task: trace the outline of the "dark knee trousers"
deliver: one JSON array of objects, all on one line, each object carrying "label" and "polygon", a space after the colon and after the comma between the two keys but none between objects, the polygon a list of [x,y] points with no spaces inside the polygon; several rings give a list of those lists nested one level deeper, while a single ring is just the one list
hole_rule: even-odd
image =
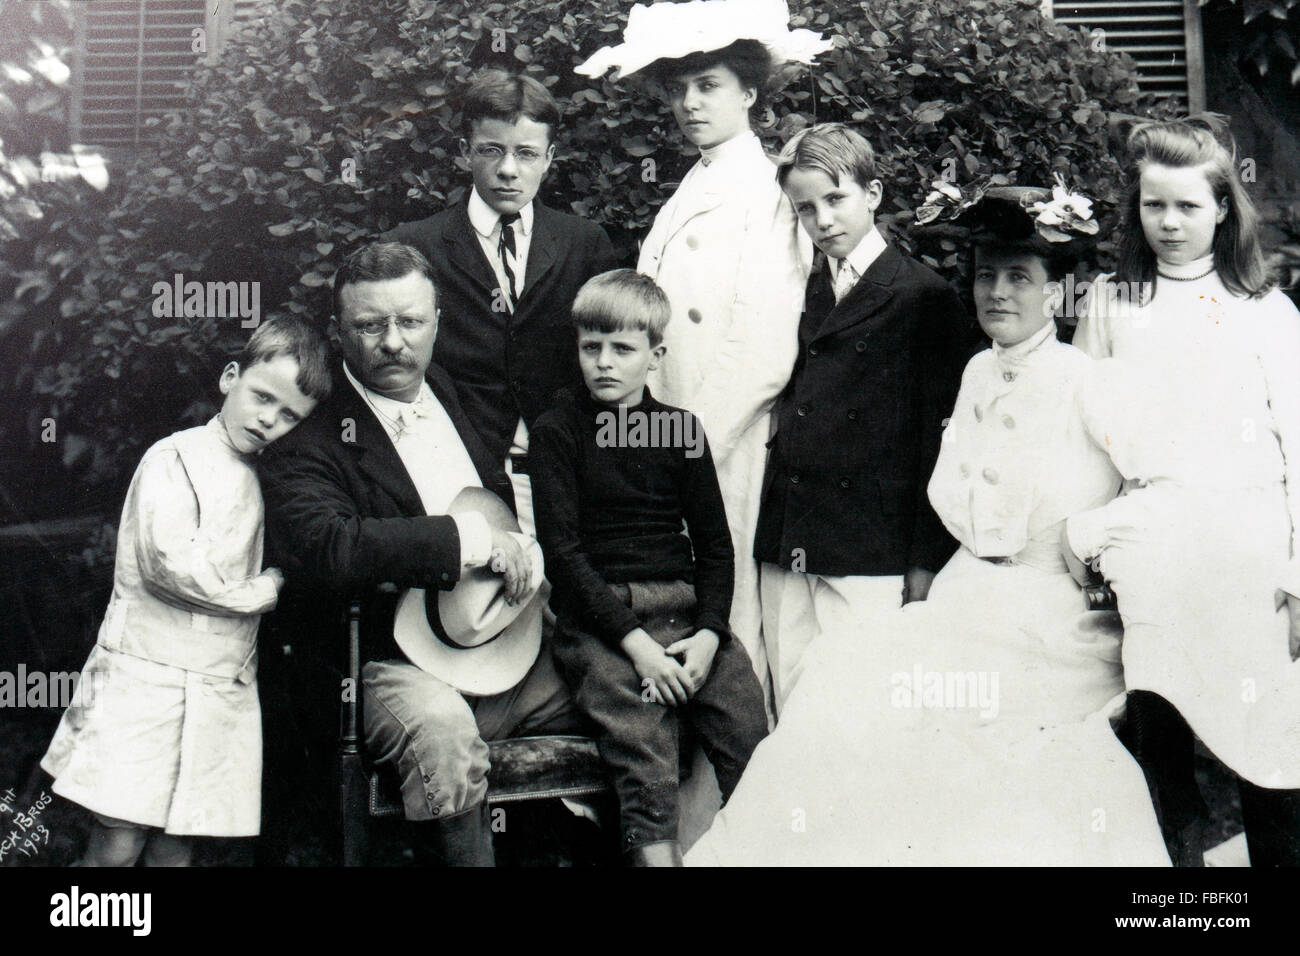
[{"label": "dark knee trousers", "polygon": [[[732,794],[756,746],[768,734],[763,695],[747,654],[739,642],[724,633],[707,680],[686,705],[673,707],[646,700],[636,671],[622,649],[578,628],[562,617],[557,622],[554,647],[556,660],[574,695],[578,707],[597,727],[597,743],[619,799],[623,850],[676,838],[679,819],[679,719],[689,720],[715,769],[724,801]],[[646,614],[642,626],[665,647],[695,631],[689,614]]]}]

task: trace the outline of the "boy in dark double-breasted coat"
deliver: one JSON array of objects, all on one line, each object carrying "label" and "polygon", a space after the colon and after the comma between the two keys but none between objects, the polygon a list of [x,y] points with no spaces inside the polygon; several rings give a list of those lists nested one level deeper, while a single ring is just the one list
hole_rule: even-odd
[{"label": "boy in dark double-breasted coat", "polygon": [[870,640],[874,618],[911,600],[923,600],[935,573],[951,554],[953,543],[927,501],[926,488],[972,342],[971,326],[958,297],[938,275],[885,242],[873,219],[883,193],[869,143],[841,124],[822,124],[797,135],[782,152],[776,175],[823,258],[809,279],[794,373],[781,397],[763,487],[754,553],[759,562],[764,635],[779,712],[800,674],[802,654],[819,633],[850,628]]}]

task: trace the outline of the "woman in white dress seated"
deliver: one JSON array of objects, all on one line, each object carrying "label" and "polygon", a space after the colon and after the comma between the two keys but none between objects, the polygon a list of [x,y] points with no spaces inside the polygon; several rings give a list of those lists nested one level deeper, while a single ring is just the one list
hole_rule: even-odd
[{"label": "woman in white dress seated", "polygon": [[1105,453],[1086,433],[1076,402],[1091,359],[1057,340],[1052,315],[1062,296],[1059,281],[1070,266],[1072,232],[1096,231],[1042,190],[996,187],[955,219],[975,245],[974,293],[980,324],[995,344],[968,364],[929,490],[931,502],[961,547],[936,578],[927,601],[901,608],[886,640],[865,643],[855,634],[823,633],[810,649],[811,661],[774,734],[760,745],[732,799],[686,858],[690,865],[1169,865],[1142,772],[1110,728],[1123,706],[1119,618],[1111,612],[1087,611],[1084,595],[1067,570],[1059,542],[1065,518],[1113,498],[1121,482]]}]

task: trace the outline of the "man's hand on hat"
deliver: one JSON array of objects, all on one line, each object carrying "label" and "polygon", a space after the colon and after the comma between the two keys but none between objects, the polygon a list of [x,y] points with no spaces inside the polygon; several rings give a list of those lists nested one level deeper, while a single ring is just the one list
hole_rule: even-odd
[{"label": "man's hand on hat", "polygon": [[516,605],[528,592],[532,574],[531,560],[510,533],[494,527],[491,531],[492,550],[487,567],[494,573],[505,575],[505,596],[508,604]]}]

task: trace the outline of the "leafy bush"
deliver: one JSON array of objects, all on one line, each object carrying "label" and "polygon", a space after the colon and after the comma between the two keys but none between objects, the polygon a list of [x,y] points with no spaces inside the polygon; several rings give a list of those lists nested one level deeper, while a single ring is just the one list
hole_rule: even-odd
[{"label": "leafy bush", "polygon": [[[110,512],[143,447],[178,426],[198,423],[214,411],[216,370],[247,334],[237,317],[155,318],[152,286],[174,279],[259,282],[264,316],[282,310],[323,317],[328,313],[328,283],[342,250],[379,231],[438,210],[462,197],[469,175],[457,147],[460,133],[453,92],[479,67],[496,64],[537,76],[569,104],[557,158],[541,194],[548,203],[578,211],[605,225],[629,261],[655,214],[692,160],[666,107],[631,83],[589,82],[572,69],[597,47],[618,41],[630,4],[622,0],[575,3],[373,0],[287,0],[273,5],[225,50],[218,64],[196,70],[184,109],[159,124],[156,150],[127,169],[122,194],[111,207],[60,213],[40,239],[46,279],[33,278],[17,299],[28,313],[22,335],[5,335],[5,350],[20,357],[6,372],[0,403],[23,414],[2,427],[32,454],[45,416],[85,441],[97,466],[81,479],[105,491],[103,508]],[[758,129],[772,147],[813,121],[844,120],[859,128],[878,150],[890,224],[904,227],[935,179],[947,175],[963,185],[1001,171],[1022,182],[1048,183],[1055,171],[1102,201],[1115,199],[1119,174],[1108,146],[1108,114],[1142,111],[1131,60],[1091,49],[1085,36],[1041,18],[1037,0],[822,0],[793,11],[793,23],[834,35],[839,45],[812,68],[791,68]],[[938,264],[952,272],[958,263],[952,249],[938,251]]]}]

